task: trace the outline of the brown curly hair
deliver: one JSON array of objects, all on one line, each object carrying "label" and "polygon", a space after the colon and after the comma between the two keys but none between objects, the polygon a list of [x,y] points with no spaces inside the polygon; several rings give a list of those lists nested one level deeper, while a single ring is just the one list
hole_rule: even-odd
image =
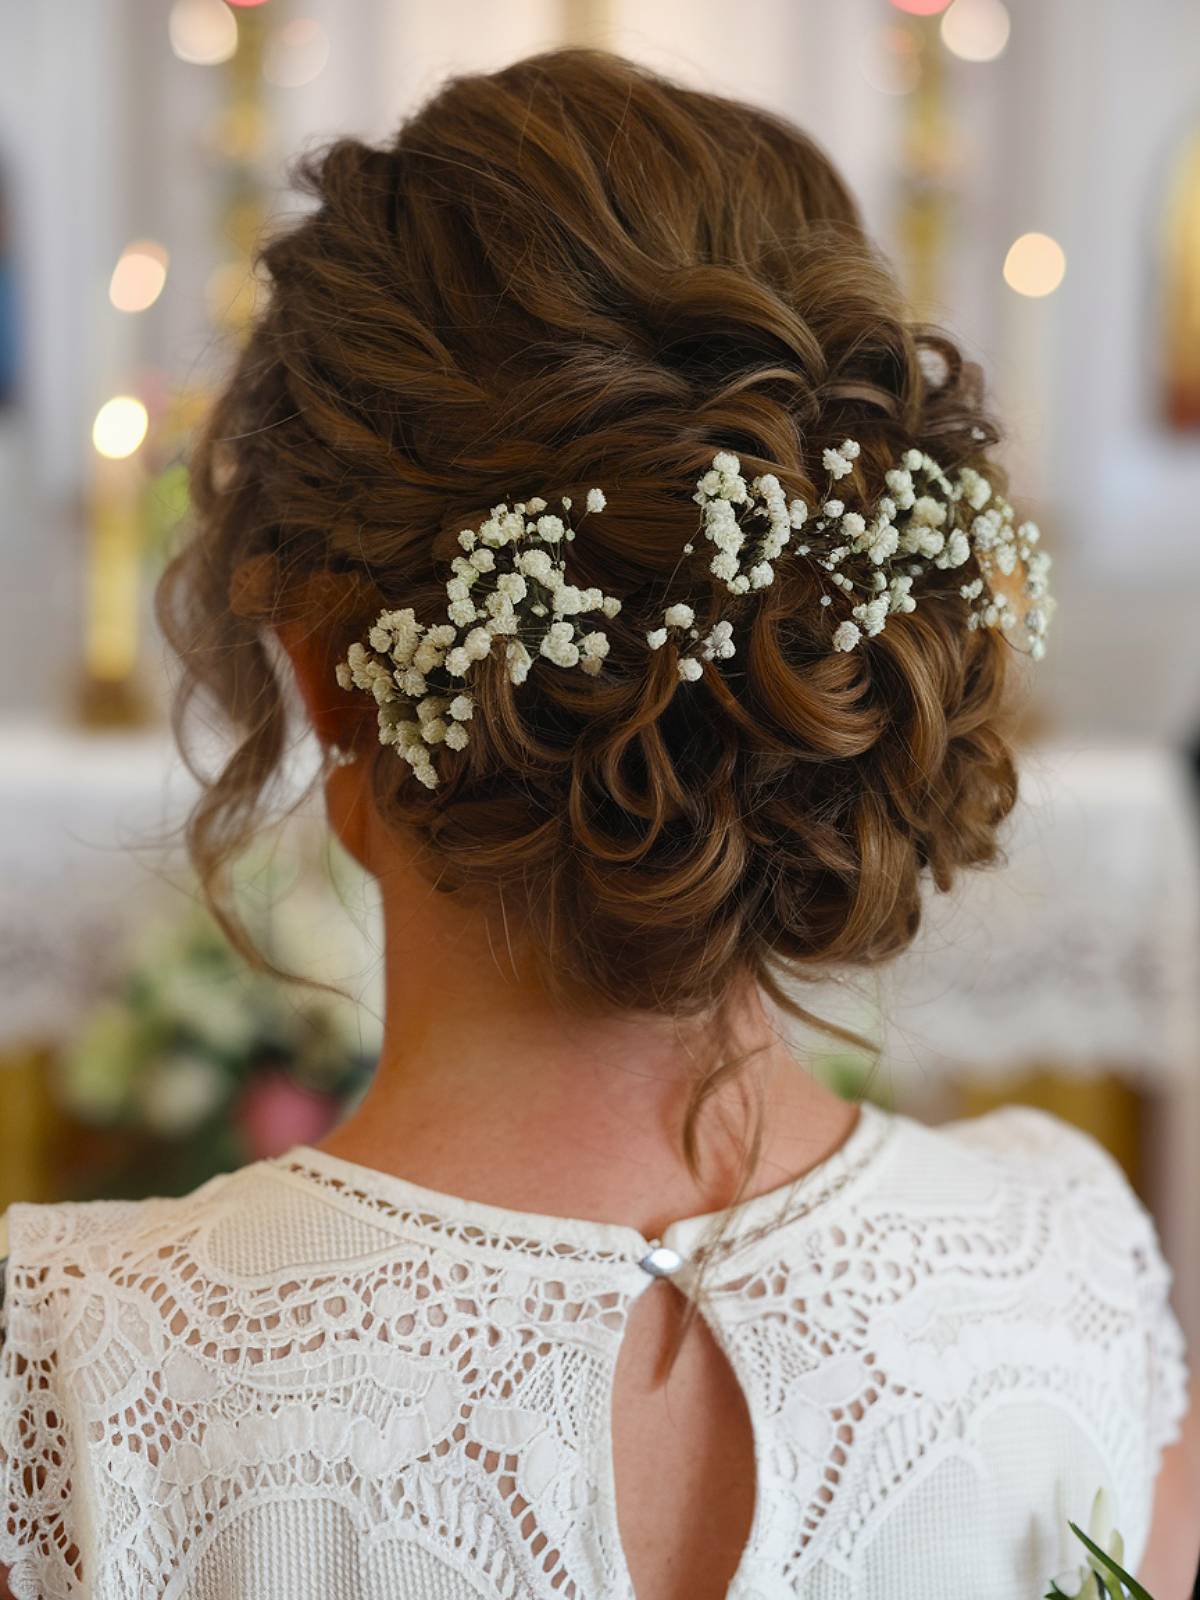
[{"label": "brown curly hair", "polygon": [[[570,548],[571,581],[623,597],[603,671],[593,678],[542,663],[515,689],[497,658],[479,664],[470,746],[445,760],[433,793],[369,733],[378,810],[424,840],[431,880],[517,911],[546,988],[584,1006],[714,1017],[741,978],[803,1016],[779,980],[883,961],[910,943],[919,923],[922,873],[946,891],[958,869],[997,858],[996,829],[1016,801],[1016,776],[1001,711],[1007,644],[995,630],[969,631],[958,572],[850,654],[830,648],[840,604],[824,609],[815,566],[785,557],[771,586],[735,598],[705,571],[690,594],[664,585],[697,525],[694,484],[720,448],[812,503],[825,484],[821,452],[850,435],[862,445],[849,488],[874,497],[900,451],[917,445],[950,470],[969,464],[1002,481],[985,452],[998,441],[974,371],[942,333],[915,324],[831,162],[802,131],[762,109],[678,85],[610,52],[571,47],[448,80],[382,150],[346,138],[299,169],[316,206],[261,251],[271,293],[194,454],[197,535],[175,558],[159,586],[159,619],[186,668],[176,701],[177,733],[197,689],[218,701],[239,741],[189,820],[189,845],[214,909],[238,933],[221,895],[226,864],[255,828],[259,802],[286,746],[285,680],[264,625],[299,616],[323,633],[329,668],[386,604],[439,621],[457,534],[500,500],[606,491],[607,509]],[[669,601],[686,599],[701,629],[728,615],[738,653],[681,684],[671,650],[647,651],[644,635]],[[698,1109],[735,1064],[717,1060],[697,1082],[683,1136],[692,1163]]]}]

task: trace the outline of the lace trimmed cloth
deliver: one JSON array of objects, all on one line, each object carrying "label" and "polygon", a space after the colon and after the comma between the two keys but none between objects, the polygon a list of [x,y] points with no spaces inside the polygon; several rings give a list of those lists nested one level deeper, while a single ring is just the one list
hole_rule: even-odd
[{"label": "lace trimmed cloth", "polygon": [[[630,1227],[520,1213],[441,1194],[303,1145],[209,1181],[183,1198],[12,1205],[0,1389],[0,1558],[18,1600],[263,1600],[635,1600],[618,1530],[610,1424],[614,1372],[630,1308],[655,1280],[643,1262],[654,1243]],[[868,1105],[840,1151],[797,1181],[725,1212],[672,1223],[660,1244],[681,1258],[671,1281],[696,1298],[745,1395],[755,1439],[755,1513],[730,1594],[733,1600],[953,1599],[980,1591],[1031,1596],[1078,1557],[1065,1520],[1086,1521],[1097,1487],[1109,1488],[1132,1568],[1144,1550],[1161,1450],[1176,1436],[1186,1402],[1182,1336],[1168,1303],[1169,1276],[1151,1222],[1113,1161],[1089,1138],[1040,1112],[1013,1108],[935,1130]]]}]

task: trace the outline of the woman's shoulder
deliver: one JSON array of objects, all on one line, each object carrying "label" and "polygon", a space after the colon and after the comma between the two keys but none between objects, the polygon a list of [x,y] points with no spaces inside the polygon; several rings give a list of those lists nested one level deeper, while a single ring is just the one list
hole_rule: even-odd
[{"label": "woman's shoulder", "polygon": [[1062,1118],[1034,1107],[1013,1103],[976,1116],[944,1123],[936,1130],[956,1146],[1026,1174],[1073,1183],[1083,1181],[1126,1183],[1117,1160],[1094,1136]]},{"label": "woman's shoulder", "polygon": [[931,1272],[938,1262],[976,1279],[999,1273],[1032,1296],[1053,1296],[1055,1279],[1069,1280],[1104,1302],[1118,1319],[1156,1317],[1169,1338],[1175,1328],[1168,1307],[1172,1278],[1151,1213],[1117,1160],[1089,1133],[1047,1112],[1025,1106],[1009,1106],[975,1117],[930,1126],[901,1115],[889,1117],[890,1137],[855,1203],[858,1212],[881,1225],[890,1217],[919,1238]]},{"label": "woman's shoulder", "polygon": [[3,1216],[0,1254],[7,1256],[11,1271],[24,1261],[36,1261],[42,1268],[54,1268],[63,1262],[72,1262],[74,1271],[106,1265],[110,1252],[134,1246],[163,1230],[188,1226],[190,1220],[205,1214],[237,1173],[219,1174],[182,1196],[157,1195],[139,1199],[99,1199],[13,1202]]},{"label": "woman's shoulder", "polygon": [[388,1248],[395,1234],[335,1201],[318,1185],[291,1182],[279,1161],[268,1157],[216,1175],[181,1196],[12,1203],[4,1215],[8,1328],[18,1316],[27,1330],[37,1323],[52,1337],[53,1325],[74,1323],[73,1308],[89,1295],[96,1298],[154,1296],[155,1285],[164,1285],[170,1296],[199,1301],[204,1286],[222,1285],[229,1291],[261,1292],[292,1269],[323,1270]]},{"label": "woman's shoulder", "polygon": [[944,1186],[950,1195],[994,1194],[999,1187],[1011,1187],[1034,1199],[1053,1193],[1085,1192],[1091,1197],[1105,1197],[1128,1215],[1131,1224],[1145,1224],[1149,1215],[1117,1160],[1095,1137],[1073,1124],[1038,1108],[1011,1104],[977,1116],[927,1126],[901,1114],[892,1118],[895,1131],[889,1176],[902,1185],[906,1174],[914,1186]]},{"label": "woman's shoulder", "polygon": [[103,1199],[13,1202],[0,1217],[0,1315],[0,1331],[7,1331],[18,1314],[26,1325],[57,1307],[56,1315],[70,1316],[69,1308],[84,1293],[105,1293],[105,1283],[130,1264],[158,1260],[160,1270],[167,1273],[171,1256],[186,1251],[189,1241],[204,1237],[226,1216],[238,1214],[249,1229],[258,1210],[257,1196],[269,1188],[256,1165],[216,1175],[181,1196],[156,1195],[138,1199]]},{"label": "woman's shoulder", "polygon": [[902,1118],[878,1201],[921,1221],[925,1248],[963,1275],[1008,1283],[1010,1295],[1028,1300],[1033,1318],[1064,1318],[1080,1348],[1142,1350],[1149,1378],[1149,1439],[1156,1448],[1175,1438],[1186,1404],[1187,1363],[1182,1331],[1170,1302],[1173,1279],[1153,1217],[1118,1161],[1096,1138],[1072,1124],[1037,1108],[1012,1106],[931,1128]]}]

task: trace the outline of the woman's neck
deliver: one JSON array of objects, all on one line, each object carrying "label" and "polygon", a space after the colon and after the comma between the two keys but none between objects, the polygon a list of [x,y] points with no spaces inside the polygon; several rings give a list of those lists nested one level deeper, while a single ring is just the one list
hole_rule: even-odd
[{"label": "woman's neck", "polygon": [[844,1141],[856,1119],[856,1111],[811,1077],[774,1035],[757,992],[743,991],[729,1018],[731,1047],[739,1054],[763,1047],[704,1105],[699,1124],[700,1178],[692,1177],[682,1153],[681,1136],[688,1096],[712,1046],[703,1025],[647,1016],[582,1016],[560,1007],[527,976],[521,976],[503,935],[497,943],[479,912],[468,912],[405,869],[385,876],[385,1027],[379,1067],[363,1102],[320,1144],[323,1150],[425,1186],[518,1210],[625,1223],[652,1237],[677,1217],[723,1208],[734,1197],[756,1095],[761,1097],[765,1131],[761,1159],[745,1193],[764,1193],[813,1166]]}]

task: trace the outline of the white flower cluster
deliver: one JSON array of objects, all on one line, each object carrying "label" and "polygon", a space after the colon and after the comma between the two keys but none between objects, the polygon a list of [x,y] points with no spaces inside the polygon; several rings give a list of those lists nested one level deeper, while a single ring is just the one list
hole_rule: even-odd
[{"label": "white flower cluster", "polygon": [[[596,611],[611,619],[620,611],[621,601],[594,587],[582,589],[567,582],[562,550],[577,534],[559,515],[546,514],[547,501],[539,497],[513,505],[498,504],[478,530],[464,529],[457,538],[463,554],[454,558],[446,588],[448,621],[427,627],[416,620],[413,608],[381,612],[368,635],[368,647],[356,641],[335,670],[339,686],[369,691],[377,702],[380,743],[393,746],[423,784],[432,789],[439,781],[430,753],[439,744],[458,751],[466,746],[475,700],[452,681],[464,679],[474,663],[490,655],[497,639],[503,640],[509,680],[516,686],[524,682],[537,653],[563,667],[577,666],[590,675],[598,673],[610,646],[604,631],[583,629],[577,619]],[[602,490],[592,487],[586,497],[586,513],[603,511],[606,502]],[[560,501],[565,512],[573,503],[566,495]]]},{"label": "white flower cluster", "polygon": [[[951,480],[929,454],[910,448],[885,476],[886,493],[867,511],[851,509],[833,493],[833,484],[851,474],[862,447],[848,438],[837,447],[824,449],[822,460],[831,481],[821,508],[796,554],[814,559],[834,587],[859,600],[832,632],[833,649],[847,652],[884,630],[888,616],[915,610],[914,582],[935,570],[959,569],[975,554],[981,576],[959,586],[969,604],[968,627],[1023,625],[1028,652],[1037,660],[1045,654],[1045,633],[1055,606],[1047,588],[1051,556],[1037,548],[1040,534],[1029,521],[1014,528],[1014,511],[981,473],[964,466]],[[702,506],[704,535],[717,547],[709,568],[736,595],[767,586],[775,577],[773,564],[796,531],[807,524],[810,512],[802,499],[787,500],[773,473],[745,481],[738,456],[727,451],[716,454],[692,497]],[[652,649],[662,646],[673,626],[699,638],[689,606],[668,606],[663,626],[646,634]],[[734,654],[730,624],[720,621],[700,645],[701,658]],[[994,579],[1012,575],[1021,562],[1027,603],[1021,616]],[[767,532],[755,541],[737,519],[739,506],[767,519]],[[681,677],[699,678],[701,660],[684,654],[678,663]],[[825,594],[820,605],[832,606],[834,596]]]},{"label": "white flower cluster", "polygon": [[[974,556],[981,575],[959,586],[960,596],[969,603],[968,628],[1024,626],[1024,642],[1034,660],[1045,656],[1045,634],[1055,606],[1047,585],[1051,556],[1038,548],[1039,530],[1031,521],[1014,528],[1014,509],[975,468],[963,467],[951,479],[930,455],[914,447],[885,476],[886,491],[865,516],[835,498],[826,499],[812,536],[823,535],[818,563],[845,594],[863,596],[833,632],[834,649],[849,652],[864,638],[882,633],[889,615],[914,611],[913,583],[935,571],[961,568]],[[836,450],[825,450],[824,463],[835,480],[849,472],[860,451],[857,442],[848,439]],[[994,579],[1013,575],[1020,561],[1023,571],[1023,592],[1028,602],[1020,614]]]},{"label": "white flower cluster", "polygon": [[[339,684],[372,692],[378,706],[379,739],[397,750],[430,789],[439,784],[429,751],[437,745],[465,748],[475,700],[455,684],[503,638],[510,682],[524,683],[536,655],[595,676],[610,650],[606,632],[586,629],[577,620],[593,611],[615,618],[622,602],[596,588],[581,589],[567,581],[562,552],[577,533],[540,498],[496,506],[479,530],[463,529],[447,586],[448,621],[425,628],[410,609],[381,612],[364,645],[356,642],[336,669]],[[852,475],[862,448],[848,438],[822,454],[830,485],[798,553],[829,575],[829,585],[858,601],[832,631],[832,649],[848,652],[883,631],[890,616],[915,610],[914,582],[935,572],[962,568],[974,555],[980,575],[959,585],[971,628],[1023,625],[1030,655],[1044,656],[1046,629],[1055,607],[1047,586],[1051,557],[1039,548],[1039,530],[1029,521],[1014,528],[1014,511],[980,472],[962,466],[952,480],[927,453],[910,448],[885,475],[886,492],[863,510],[850,509],[832,490],[835,483]],[[698,481],[693,498],[702,508],[702,533],[715,548],[709,570],[736,596],[767,587],[792,533],[809,523],[810,510],[802,498],[788,501],[774,473],[744,479],[738,456],[721,450]],[[664,608],[661,625],[644,634],[650,649],[662,649],[673,632],[679,637],[678,677],[691,682],[703,677],[703,662],[727,659],[735,654],[731,621],[718,619],[701,639],[693,605],[677,600]],[[1020,562],[1026,603],[1020,615],[998,580],[1011,578]],[[765,531],[748,531],[739,520],[738,510],[766,519]],[[603,491],[593,487],[586,496],[587,512],[604,510]],[[820,606],[832,607],[835,595],[825,593]]]},{"label": "white flower cluster", "polygon": [[[714,456],[712,466],[699,480],[693,497],[702,507],[704,536],[718,549],[710,562],[710,569],[735,595],[766,587],[775,576],[771,563],[779,557],[794,531],[804,525],[809,513],[804,500],[794,499],[788,503],[777,477],[770,473],[755,477],[748,484],[741,474],[739,457],[724,450]],[[750,516],[766,517],[768,529],[758,540],[750,538],[737,519],[736,505],[747,505]]]},{"label": "white flower cluster", "polygon": [[[717,622],[700,643],[700,657],[681,654],[677,663],[679,677],[693,682],[703,675],[702,659],[726,659],[736,652],[732,640],[732,626],[726,619]],[[699,631],[694,625],[694,610],[686,603],[675,603],[665,609],[663,627],[647,632],[646,639],[652,649],[661,648],[666,642],[672,628],[686,631],[691,640],[699,639]]]},{"label": "white flower cluster", "polygon": [[[768,586],[775,577],[774,565],[795,529],[802,527],[809,514],[804,500],[794,498],[789,504],[776,475],[767,473],[747,481],[741,475],[739,457],[724,450],[714,456],[711,468],[699,478],[693,498],[702,507],[704,536],[717,548],[710,562],[710,572],[724,581],[730,593],[741,594]],[[699,640],[699,655],[681,653],[677,664],[680,677],[689,681],[702,677],[702,660],[727,659],[735,654],[731,623],[720,619],[701,641],[691,606],[677,603],[666,607],[662,626],[647,633],[647,642],[655,650],[665,644],[671,628],[686,632],[690,641]],[[748,515],[766,517],[767,529],[756,539],[739,523],[736,506],[748,507]],[[684,554],[691,555],[696,547],[691,542],[684,546]]]}]

